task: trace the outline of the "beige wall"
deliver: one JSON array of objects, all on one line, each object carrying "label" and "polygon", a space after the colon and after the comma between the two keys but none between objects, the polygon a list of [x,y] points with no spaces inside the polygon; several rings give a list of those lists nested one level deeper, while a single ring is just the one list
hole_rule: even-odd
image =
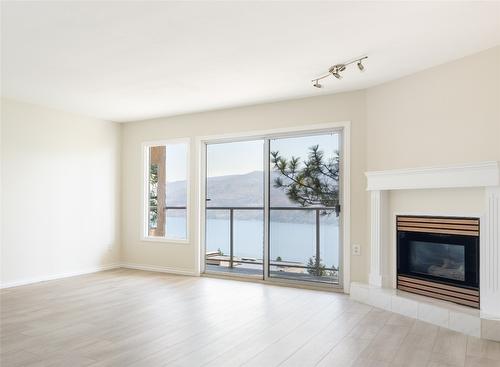
[{"label": "beige wall", "polygon": [[[500,46],[492,49],[391,82],[366,90],[367,122],[367,150],[366,165],[368,170],[374,170],[468,163],[490,160],[500,161]],[[485,210],[484,188],[394,191],[389,195],[390,233],[395,233],[395,215],[405,213],[444,215],[467,215],[480,216]],[[389,278],[395,273],[395,236],[391,236],[388,253],[393,270]]]},{"label": "beige wall", "polygon": [[3,286],[94,270],[106,265],[118,263],[119,257],[120,129],[120,125],[91,119],[25,103],[1,99],[1,158],[2,198],[1,281]]},{"label": "beige wall", "polygon": [[[128,123],[123,126],[123,191],[122,195],[123,207],[123,261],[128,263],[178,269],[188,271],[195,271],[195,259],[197,255],[196,235],[192,231],[190,245],[166,243],[146,242],[141,241],[141,215],[142,211],[141,192],[142,163],[141,142],[151,140],[203,136],[315,124],[351,120],[352,143],[351,147],[352,173],[351,194],[352,198],[351,209],[351,224],[354,229],[351,236],[351,242],[365,245],[365,190],[364,168],[365,154],[365,96],[363,91],[342,94],[311,98],[203,113],[151,120],[142,122]],[[352,258],[351,265],[351,273],[354,280],[362,281],[366,279],[367,258],[363,255]],[[191,231],[196,227],[196,215],[194,208],[196,187],[198,180],[196,164],[191,164]],[[191,157],[195,157],[194,142],[192,142]]]},{"label": "beige wall", "polygon": [[368,89],[366,93],[367,121],[367,156],[366,165],[368,170],[379,170],[447,164],[457,164],[490,160],[500,160],[500,46],[492,49],[388,83]]}]

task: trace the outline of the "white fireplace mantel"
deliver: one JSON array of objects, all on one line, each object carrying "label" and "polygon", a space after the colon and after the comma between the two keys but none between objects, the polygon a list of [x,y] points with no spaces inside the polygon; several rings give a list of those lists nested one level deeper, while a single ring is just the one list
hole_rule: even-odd
[{"label": "white fireplace mantel", "polygon": [[366,172],[367,182],[367,190],[371,191],[378,190],[426,189],[445,188],[474,187],[483,187],[496,186],[500,185],[500,175],[499,162],[495,161],[490,161],[472,164],[438,167],[415,168],[409,169]]},{"label": "white fireplace mantel", "polygon": [[[437,189],[477,187],[484,187],[485,197],[485,209],[481,219],[480,246],[480,299],[481,309],[476,321],[481,324],[482,317],[499,321],[495,328],[500,325],[500,164],[496,160],[471,164],[449,166],[366,172],[367,182],[367,189],[371,194],[370,228],[370,269],[368,289],[372,292],[378,306],[383,306],[392,310],[394,304],[400,305],[412,303],[404,298],[393,299],[388,303],[383,301],[395,296],[393,286],[388,286],[388,282],[383,280],[391,278],[391,266],[388,262],[388,252],[391,245],[388,221],[391,219],[388,208],[388,192],[392,190]],[[477,328],[473,327],[474,333],[453,326],[463,317],[450,316],[455,312],[450,310],[446,323],[443,316],[438,324],[478,336]],[[351,286],[351,294],[355,298],[366,298],[363,288]],[[500,330],[495,330],[493,338],[500,337]],[[468,327],[475,325],[475,320],[469,319]],[[422,309],[429,310],[429,305],[422,305]],[[416,313],[408,316],[417,317]],[[381,290],[374,293],[377,289]]]}]

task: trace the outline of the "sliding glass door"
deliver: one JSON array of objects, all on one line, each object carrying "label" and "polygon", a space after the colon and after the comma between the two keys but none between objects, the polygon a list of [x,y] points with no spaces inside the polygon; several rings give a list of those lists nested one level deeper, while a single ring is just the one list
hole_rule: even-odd
[{"label": "sliding glass door", "polygon": [[340,186],[341,164],[341,131],[306,135],[271,136],[256,140],[227,142],[206,143],[205,271],[256,277],[267,280],[278,279],[289,282],[315,282],[340,284],[341,270],[340,212],[341,194]]},{"label": "sliding glass door", "polygon": [[254,140],[250,141],[210,144],[206,145],[206,209],[205,214],[206,270],[219,272],[262,277],[263,271],[264,225],[264,176],[263,172],[264,158],[264,140]]},{"label": "sliding glass door", "polygon": [[288,279],[339,283],[340,249],[339,224],[339,134],[325,134],[320,135],[279,138],[270,140],[269,239],[269,276]]}]

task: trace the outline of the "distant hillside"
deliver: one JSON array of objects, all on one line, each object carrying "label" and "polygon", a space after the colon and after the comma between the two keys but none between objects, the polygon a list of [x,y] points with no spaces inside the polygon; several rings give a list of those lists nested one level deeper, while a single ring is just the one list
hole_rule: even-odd
[{"label": "distant hillside", "polygon": [[[262,171],[255,171],[245,174],[220,176],[208,178],[207,191],[207,198],[210,198],[209,206],[263,206],[263,186],[264,184]],[[167,191],[167,205],[171,206],[184,205],[184,203],[179,202],[179,198],[185,197],[186,192],[185,181],[176,181],[168,184]],[[285,193],[281,190],[271,187],[271,200],[273,206],[297,206],[288,200]],[[279,173],[273,173],[272,182]]]},{"label": "distant hillside", "polygon": [[[222,176],[212,177],[208,179],[208,189],[207,196],[210,200],[207,207],[263,207],[263,175],[262,171],[255,171],[247,174]],[[277,210],[271,212],[272,221],[302,223],[314,223],[316,218],[313,211],[282,211]],[[185,197],[186,192],[185,181],[176,181],[168,184],[167,191],[167,206],[184,206],[185,204],[177,199]],[[298,205],[290,201],[282,190],[273,187],[274,178],[278,177],[279,173],[273,172],[271,179],[271,207],[297,207]],[[253,220],[262,220],[262,211],[240,211],[237,212],[238,219]],[[227,220],[228,216],[228,212],[223,210],[213,210],[208,214],[210,219],[221,218]],[[337,221],[336,215],[330,215],[328,221]],[[174,211],[170,215],[177,215]]]}]

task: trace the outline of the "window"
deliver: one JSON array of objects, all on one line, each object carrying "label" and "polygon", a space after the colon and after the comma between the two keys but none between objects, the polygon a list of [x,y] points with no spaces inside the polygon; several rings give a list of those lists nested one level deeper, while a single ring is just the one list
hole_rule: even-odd
[{"label": "window", "polygon": [[188,180],[188,142],[153,143],[145,145],[145,219],[144,239],[171,240],[187,241],[187,214],[188,202],[187,198]]}]

